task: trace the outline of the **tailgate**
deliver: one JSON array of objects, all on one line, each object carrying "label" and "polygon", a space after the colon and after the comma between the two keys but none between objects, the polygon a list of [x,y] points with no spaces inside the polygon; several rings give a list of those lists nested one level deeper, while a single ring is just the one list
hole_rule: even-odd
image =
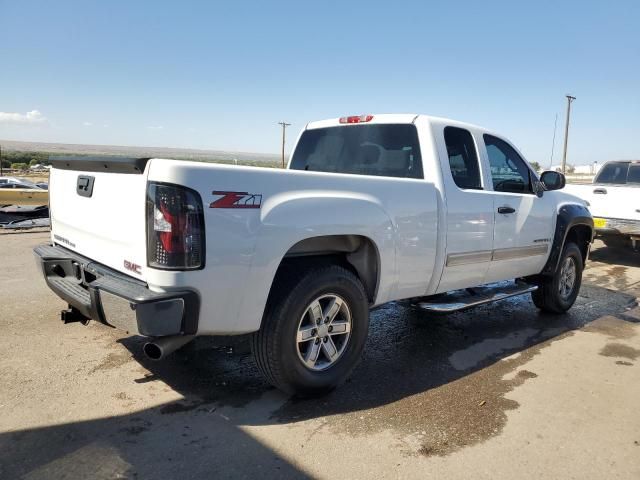
[{"label": "tailgate", "polygon": [[49,189],[52,238],[53,242],[118,271],[143,279],[146,267],[146,225],[145,212],[147,175],[145,169],[148,159],[98,158],[58,159],[52,160]]},{"label": "tailgate", "polygon": [[629,186],[594,185],[592,195],[590,199],[592,215],[595,217],[611,218],[640,221],[640,188]]},{"label": "tailgate", "polygon": [[640,220],[640,188],[632,186],[622,186],[614,185],[597,184],[584,187],[582,197],[590,203],[589,209],[594,217],[633,220],[637,221]]}]

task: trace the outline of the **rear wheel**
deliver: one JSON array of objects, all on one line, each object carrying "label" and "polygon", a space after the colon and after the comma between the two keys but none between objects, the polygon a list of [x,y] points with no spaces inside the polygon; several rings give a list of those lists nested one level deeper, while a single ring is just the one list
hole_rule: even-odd
[{"label": "rear wheel", "polygon": [[563,313],[570,309],[577,297],[580,289],[583,269],[583,264],[582,255],[578,246],[574,243],[567,243],[564,247],[557,269],[553,276],[549,277],[542,277],[538,284],[539,288],[532,293],[532,299],[535,305],[543,311],[558,314]]},{"label": "rear wheel", "polygon": [[366,340],[368,329],[368,301],[361,282],[353,273],[337,265],[311,267],[300,273],[298,269],[291,269],[279,275],[270,297],[260,331],[253,335],[252,344],[254,356],[259,369],[273,385],[287,393],[308,396],[324,394],[345,381],[359,360]]}]

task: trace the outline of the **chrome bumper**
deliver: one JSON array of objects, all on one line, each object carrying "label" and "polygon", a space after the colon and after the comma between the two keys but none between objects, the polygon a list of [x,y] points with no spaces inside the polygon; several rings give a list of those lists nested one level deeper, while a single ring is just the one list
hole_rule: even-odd
[{"label": "chrome bumper", "polygon": [[[635,236],[640,236],[640,221],[636,220],[630,220],[598,217],[593,219],[597,234],[615,234]],[[604,221],[604,225],[599,224],[598,220]]]}]

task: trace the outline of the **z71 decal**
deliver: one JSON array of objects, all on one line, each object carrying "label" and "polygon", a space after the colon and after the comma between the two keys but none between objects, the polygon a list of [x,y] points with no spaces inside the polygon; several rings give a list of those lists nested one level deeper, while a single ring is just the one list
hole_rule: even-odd
[{"label": "z71 decal", "polygon": [[221,197],[209,204],[209,208],[237,208],[241,209],[248,208],[255,208],[259,209],[261,206],[262,198],[262,194],[250,194],[247,192],[214,191],[211,194]]}]

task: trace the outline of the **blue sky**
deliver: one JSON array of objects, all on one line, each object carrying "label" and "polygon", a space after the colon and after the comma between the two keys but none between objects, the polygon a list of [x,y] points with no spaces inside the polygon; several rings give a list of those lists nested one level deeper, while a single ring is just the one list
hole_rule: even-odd
[{"label": "blue sky", "polygon": [[529,160],[549,164],[555,115],[559,114],[554,159],[561,159],[566,92],[574,95],[568,162],[578,164],[617,158],[640,158],[640,1],[471,2],[281,1],[176,2],[146,1],[58,1],[0,0],[0,139],[101,144],[186,147],[276,153],[280,146],[280,119],[292,123],[289,145],[307,121],[350,114],[411,112],[432,114],[467,121],[499,131],[516,143]]}]

